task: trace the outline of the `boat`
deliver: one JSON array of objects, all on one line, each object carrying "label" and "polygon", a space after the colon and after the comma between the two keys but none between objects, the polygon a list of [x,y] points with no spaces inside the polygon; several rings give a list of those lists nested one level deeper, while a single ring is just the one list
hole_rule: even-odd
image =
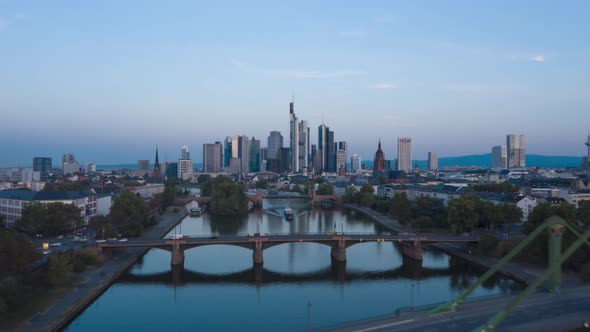
[{"label": "boat", "polygon": [[289,208],[285,208],[284,211],[284,215],[286,220],[293,220],[294,216],[293,210]]},{"label": "boat", "polygon": [[197,208],[199,207],[195,208],[191,208],[190,211],[190,216],[200,216],[202,212],[201,208]]}]

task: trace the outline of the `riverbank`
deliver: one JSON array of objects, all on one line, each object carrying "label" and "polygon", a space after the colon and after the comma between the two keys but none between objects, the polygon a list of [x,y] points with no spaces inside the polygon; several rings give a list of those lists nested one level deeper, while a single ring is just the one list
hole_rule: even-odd
[{"label": "riverbank", "polygon": [[[114,255],[100,267],[90,272],[84,274],[81,282],[68,292],[43,313],[39,314],[29,321],[26,325],[22,327],[22,331],[59,331],[64,329],[67,325],[72,320],[105,291],[111,286],[114,281],[148,251],[148,249],[138,248],[132,248],[124,254],[120,253]],[[140,237],[146,239],[157,239],[161,238],[169,232],[188,214],[185,209],[181,209],[176,213],[168,213],[163,216],[160,222],[147,232]]]},{"label": "riverbank", "polygon": [[[480,255],[474,252],[468,247],[464,245],[460,245],[445,243],[438,243],[431,246],[449,255],[455,256],[474,264],[487,269],[491,268],[497,264],[500,260],[496,258]],[[497,272],[523,283],[528,284],[533,281],[544,272],[544,269],[531,266],[524,269],[521,264],[513,263],[509,263]],[[361,213],[373,219],[379,224],[389,230],[395,232],[412,232],[399,224],[399,222],[391,218],[369,208],[354,204],[343,204],[343,208],[348,208]]]}]

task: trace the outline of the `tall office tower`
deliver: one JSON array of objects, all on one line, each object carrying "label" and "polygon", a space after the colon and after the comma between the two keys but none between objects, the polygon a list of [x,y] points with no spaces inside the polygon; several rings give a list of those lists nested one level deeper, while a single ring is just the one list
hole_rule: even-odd
[{"label": "tall office tower", "polygon": [[63,163],[72,163],[76,161],[75,156],[73,154],[69,153],[63,155]]},{"label": "tall office tower", "polygon": [[299,121],[298,146],[298,161],[299,169],[296,171],[301,171],[308,168],[309,166],[310,142],[310,130],[308,126],[308,122],[303,120]]},{"label": "tall office tower", "polygon": [[346,164],[348,158],[347,155],[347,143],[343,141],[335,144],[336,150],[336,165],[337,171],[340,175],[344,175],[345,174],[347,169]]},{"label": "tall office tower", "polygon": [[250,142],[250,161],[249,166],[250,172],[260,172],[261,170],[261,155],[260,140],[256,140],[253,136]]},{"label": "tall office tower", "polygon": [[250,146],[250,139],[246,136],[239,136],[238,145],[238,158],[240,159],[241,163],[241,173],[245,174],[250,173],[250,152],[251,147]]},{"label": "tall office tower", "polygon": [[290,158],[292,154],[291,149],[286,147],[282,147],[279,151],[278,166],[278,173],[288,173],[292,171],[291,168]]},{"label": "tall office tower", "polygon": [[320,150],[321,156],[321,168],[316,172],[336,172],[336,155],[334,141],[334,132],[329,130],[329,128],[323,124],[318,127],[318,150]]},{"label": "tall office tower", "polygon": [[260,170],[261,172],[265,172],[269,170],[268,165],[269,167],[268,158],[268,148],[261,148],[260,151],[260,163],[261,161]]},{"label": "tall office tower", "polygon": [[356,172],[356,171],[361,169],[361,156],[357,154],[353,154],[351,158],[351,172]]},{"label": "tall office tower", "polygon": [[506,146],[496,146],[492,147],[492,168],[501,168],[503,169],[507,168],[507,151]]},{"label": "tall office tower", "polygon": [[138,160],[137,163],[137,171],[145,171],[145,172],[149,171],[150,161],[148,160]]},{"label": "tall office tower", "polygon": [[588,140],[584,143],[587,148],[587,154],[585,162],[585,166],[587,171],[587,179],[590,178],[590,135],[588,135],[587,139]]},{"label": "tall office tower", "polygon": [[290,104],[290,108],[289,112],[290,116],[290,143],[289,147],[292,154],[289,158],[289,160],[291,163],[291,171],[295,172],[299,171],[299,123],[297,118],[294,112],[294,98]]},{"label": "tall office tower", "polygon": [[92,173],[96,172],[96,164],[92,163],[87,163],[85,169],[86,173]]},{"label": "tall office tower", "polygon": [[283,147],[283,138],[280,132],[278,131],[271,131],[269,136],[268,137],[267,141],[268,151],[267,158],[270,159],[277,159],[279,154],[279,149]]},{"label": "tall office tower", "polygon": [[178,178],[178,163],[174,162],[168,162],[167,160],[166,164],[165,168],[166,168],[165,174],[168,180],[169,179]]},{"label": "tall office tower", "polygon": [[412,172],[412,157],[411,138],[398,138],[397,164],[397,169],[407,172]]},{"label": "tall office tower", "polygon": [[314,173],[318,173],[321,169],[321,152],[318,148],[317,150],[317,145],[313,144],[311,146],[310,163],[311,161],[311,169]]},{"label": "tall office tower", "polygon": [[381,143],[379,139],[378,148],[375,154],[373,172],[382,171],[384,171],[386,167],[385,166],[385,162],[384,153],[381,148]]},{"label": "tall office tower", "polygon": [[203,164],[204,172],[209,173],[220,173],[222,168],[222,145],[220,142],[216,142],[213,144],[203,144]]},{"label": "tall office tower", "polygon": [[152,174],[152,177],[159,178],[163,177],[162,176],[162,171],[161,166],[159,162],[158,150],[158,146],[156,144],[155,159],[154,166]]},{"label": "tall office tower", "polygon": [[183,147],[182,145],[181,158],[181,159],[186,160],[192,159],[190,158],[190,154],[188,146],[184,145]]},{"label": "tall office tower", "polygon": [[524,135],[516,135],[510,134],[506,136],[507,142],[506,149],[507,147],[507,168],[518,167],[525,167],[525,139]]},{"label": "tall office tower", "polygon": [[189,180],[192,178],[193,174],[193,169],[192,160],[188,159],[180,159],[178,160],[177,173],[177,178],[183,180]]},{"label": "tall office tower", "polygon": [[52,158],[46,157],[34,157],[33,160],[33,171],[38,172],[44,173],[50,171],[52,167]]},{"label": "tall office tower", "polygon": [[428,170],[433,171],[438,170],[438,156],[436,152],[428,152]]}]

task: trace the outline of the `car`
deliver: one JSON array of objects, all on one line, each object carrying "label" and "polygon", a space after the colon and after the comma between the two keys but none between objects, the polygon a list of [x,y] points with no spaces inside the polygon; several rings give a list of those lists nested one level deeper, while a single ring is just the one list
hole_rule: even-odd
[{"label": "car", "polygon": [[117,241],[121,242],[126,242],[129,240],[126,238],[122,238]]},{"label": "car", "polygon": [[94,242],[99,243],[103,243],[107,242],[107,241],[103,239],[99,239]]},{"label": "car", "polygon": [[210,236],[209,239],[218,239],[218,236]]},{"label": "car", "polygon": [[117,241],[117,238],[109,238],[106,240],[111,241]]},{"label": "car", "polygon": [[43,250],[42,254],[43,252],[43,255],[47,255],[51,253],[51,251],[49,250]]},{"label": "car", "polygon": [[53,247],[61,247],[61,243],[59,242],[55,242],[57,243],[51,243],[50,246]]}]

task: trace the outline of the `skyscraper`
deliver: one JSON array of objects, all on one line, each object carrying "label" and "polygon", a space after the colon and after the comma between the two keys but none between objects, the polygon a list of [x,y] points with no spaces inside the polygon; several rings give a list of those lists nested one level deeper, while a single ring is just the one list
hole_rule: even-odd
[{"label": "skyscraper", "polygon": [[506,136],[507,142],[507,168],[518,167],[525,167],[525,139],[524,135],[518,135],[510,134]]},{"label": "skyscraper", "polygon": [[347,151],[347,143],[343,141],[338,143],[334,145],[336,145],[336,167],[337,171],[340,175],[344,175],[346,173]]},{"label": "skyscraper", "polygon": [[588,174],[587,173],[587,178],[590,178],[590,135],[588,135],[587,140],[585,143],[585,145],[587,148],[587,154],[585,162],[586,169]]},{"label": "skyscraper", "polygon": [[299,167],[298,172],[309,167],[310,142],[310,132],[307,121],[303,120],[299,122],[298,145],[298,165]]},{"label": "skyscraper", "polygon": [[209,173],[217,173],[221,172],[222,166],[222,145],[220,142],[216,142],[213,144],[203,144],[203,164],[204,172]]},{"label": "skyscraper", "polygon": [[436,152],[428,152],[428,170],[433,171],[438,170],[438,156]]},{"label": "skyscraper", "polygon": [[267,158],[270,159],[277,159],[279,154],[279,149],[283,147],[283,138],[280,132],[278,131],[271,131],[269,136],[268,137],[267,141],[268,151]]},{"label": "skyscraper", "polygon": [[492,147],[492,168],[500,168],[504,169],[507,168],[507,153],[506,146],[496,146]]},{"label": "skyscraper", "polygon": [[377,152],[376,150],[374,161],[373,172],[380,171],[384,171],[385,169],[385,162],[384,153],[381,148],[381,143],[379,139],[378,147]]},{"label": "skyscraper", "polygon": [[34,157],[33,160],[33,171],[38,172],[44,173],[50,171],[52,167],[52,158],[46,157]]},{"label": "skyscraper", "polygon": [[353,173],[361,169],[361,156],[357,154],[353,154],[351,158],[351,170]]},{"label": "skyscraper", "polygon": [[250,173],[250,162],[251,144],[250,139],[246,136],[239,136],[238,145],[238,157],[241,161],[240,166],[241,164],[241,173],[245,174]]},{"label": "skyscraper", "polygon": [[412,169],[412,157],[411,138],[398,138],[397,164],[397,169],[410,173]]},{"label": "skyscraper", "polygon": [[250,162],[249,169],[250,167],[250,172],[260,172],[261,170],[261,155],[260,140],[256,140],[253,136],[250,142],[250,156],[249,160]]},{"label": "skyscraper", "polygon": [[291,154],[289,160],[291,163],[291,170],[296,173],[299,169],[299,125],[298,120],[294,112],[294,98],[290,103],[290,108],[289,112],[290,116],[290,144],[289,146]]},{"label": "skyscraper", "polygon": [[330,131],[328,127],[323,124],[318,127],[318,145],[317,149],[320,151],[321,161],[321,170],[314,170],[317,172],[336,172],[336,157],[334,141],[334,132]]},{"label": "skyscraper", "polygon": [[188,147],[189,146],[184,145],[183,147],[182,145],[181,158],[182,159],[187,160],[191,159],[190,157],[190,153]]},{"label": "skyscraper", "polygon": [[80,164],[75,160],[75,156],[72,154],[64,154],[63,159],[63,173],[72,175],[80,171]]}]

